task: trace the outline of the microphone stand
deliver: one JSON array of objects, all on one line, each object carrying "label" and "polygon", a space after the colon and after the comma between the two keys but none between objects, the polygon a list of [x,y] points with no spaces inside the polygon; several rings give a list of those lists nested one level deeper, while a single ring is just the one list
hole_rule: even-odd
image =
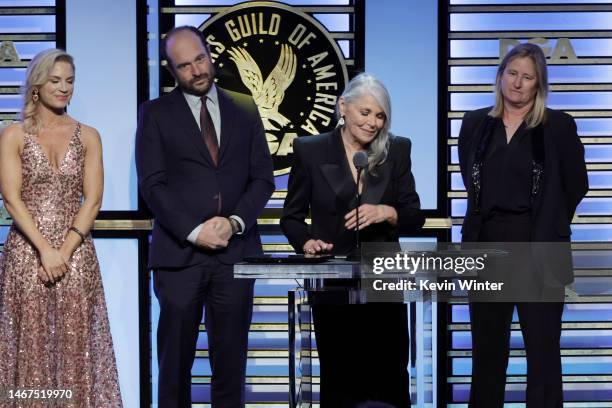
[{"label": "microphone stand", "polygon": [[356,213],[356,223],[355,232],[356,242],[355,247],[352,254],[349,255],[348,259],[352,261],[360,261],[361,257],[360,246],[359,213],[359,208],[361,204],[361,194],[359,190],[361,173],[363,169],[360,166],[357,170],[357,175],[356,196],[357,200]]},{"label": "microphone stand", "polygon": [[356,189],[357,206],[356,209],[356,221],[355,234],[356,240],[355,247],[352,252],[349,256],[350,260],[355,261],[360,261],[361,255],[360,235],[359,226],[360,226],[359,219],[359,208],[361,204],[361,194],[359,189],[360,185],[361,173],[363,169],[367,167],[368,163],[368,158],[366,153],[362,151],[356,152],[353,156],[353,164],[357,172],[356,179],[357,180]]}]

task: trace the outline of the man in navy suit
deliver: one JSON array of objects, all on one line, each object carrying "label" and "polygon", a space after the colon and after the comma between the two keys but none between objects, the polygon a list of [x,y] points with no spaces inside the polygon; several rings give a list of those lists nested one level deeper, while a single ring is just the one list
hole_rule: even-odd
[{"label": "man in navy suit", "polygon": [[212,407],[221,408],[243,407],[249,327],[251,322],[254,280],[233,279],[233,265],[247,256],[260,255],[262,251],[256,220],[274,190],[273,167],[262,124],[257,108],[250,97],[217,88],[214,83],[215,72],[205,40],[201,32],[194,27],[182,26],[170,31],[161,47],[169,69],[179,86],[168,94],[143,104],[140,108],[136,142],[136,161],[140,193],[155,217],[148,267],[153,268],[154,290],[161,306],[158,331],[159,389],[158,397],[159,407],[191,407],[191,373],[204,306],[212,377],[211,388]]}]

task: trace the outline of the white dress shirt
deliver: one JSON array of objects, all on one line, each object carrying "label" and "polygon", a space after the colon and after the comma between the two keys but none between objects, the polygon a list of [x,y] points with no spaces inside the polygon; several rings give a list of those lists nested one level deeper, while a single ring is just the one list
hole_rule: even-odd
[{"label": "white dress shirt", "polygon": [[[206,96],[206,106],[211,118],[216,132],[218,145],[220,146],[221,142],[220,138],[221,134],[221,128],[220,111],[218,101],[218,94],[214,82]],[[184,92],[182,92],[194,117],[201,130],[200,117],[200,113],[202,101],[201,97]],[[193,244],[195,244],[200,231],[204,224],[200,224],[188,235],[187,240]],[[240,225],[240,230],[236,233],[239,235],[243,233],[245,229],[244,221],[238,215],[231,215],[229,218],[235,219]]]}]

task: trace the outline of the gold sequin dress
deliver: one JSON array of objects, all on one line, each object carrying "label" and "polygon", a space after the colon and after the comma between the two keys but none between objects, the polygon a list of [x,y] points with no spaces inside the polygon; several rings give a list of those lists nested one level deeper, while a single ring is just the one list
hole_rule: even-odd
[{"label": "gold sequin dress", "polygon": [[[60,282],[48,287],[39,280],[37,271],[41,264],[37,251],[13,224],[8,235],[0,262],[0,407],[122,407],[117,372],[99,266],[91,237],[87,238],[75,251],[70,259],[68,272]],[[84,147],[80,139],[80,124],[77,124],[66,153],[57,170],[53,167],[35,136],[25,134],[22,156],[22,198],[42,235],[56,248],[60,247],[81,205],[83,194],[84,160]],[[72,395],[59,401],[54,397],[44,399],[33,394],[26,399],[10,398],[16,391],[25,389],[44,390],[70,390]]]}]

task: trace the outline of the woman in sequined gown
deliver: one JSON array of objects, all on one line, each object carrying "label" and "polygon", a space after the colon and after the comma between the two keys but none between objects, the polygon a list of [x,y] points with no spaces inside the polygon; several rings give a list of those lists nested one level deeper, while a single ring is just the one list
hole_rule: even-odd
[{"label": "woman in sequined gown", "polygon": [[[27,406],[49,406],[51,401],[67,407],[118,407],[122,405],[100,271],[93,243],[89,233],[101,204],[103,184],[102,151],[100,137],[95,129],[79,123],[65,113],[73,91],[74,67],[72,57],[60,50],[48,50],[36,55],[27,69],[22,120],[7,127],[0,136],[0,188],[6,208],[13,220],[0,261],[0,407]],[[71,399],[66,392],[62,401],[40,398],[18,399],[16,392],[23,389],[48,390],[70,390]]]}]

